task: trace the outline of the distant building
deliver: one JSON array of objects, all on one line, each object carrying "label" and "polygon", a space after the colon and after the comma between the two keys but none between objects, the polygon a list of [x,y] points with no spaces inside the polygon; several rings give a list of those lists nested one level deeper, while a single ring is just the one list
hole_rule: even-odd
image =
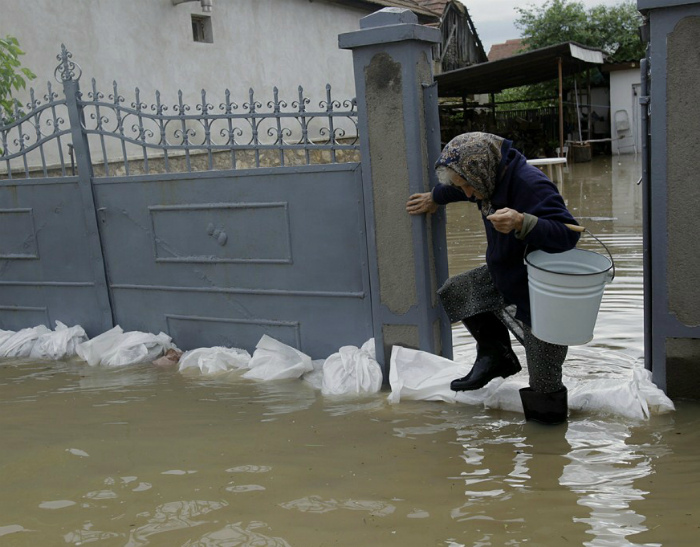
[{"label": "distant building", "polygon": [[510,39],[503,43],[493,44],[490,49],[488,55],[488,61],[493,61],[512,56],[518,53],[522,52],[523,47],[522,40],[518,38],[519,39]]},{"label": "distant building", "polygon": [[478,34],[465,5],[456,0],[415,0],[421,7],[430,10],[440,17],[438,25],[442,34],[442,41],[436,48],[434,55],[436,73],[445,72],[484,62],[488,60]]},{"label": "distant building", "polygon": [[609,77],[609,104],[608,129],[612,139],[612,153],[637,153],[641,151],[642,141],[641,113],[639,100],[641,95],[641,73],[638,60],[604,65],[602,69]]}]

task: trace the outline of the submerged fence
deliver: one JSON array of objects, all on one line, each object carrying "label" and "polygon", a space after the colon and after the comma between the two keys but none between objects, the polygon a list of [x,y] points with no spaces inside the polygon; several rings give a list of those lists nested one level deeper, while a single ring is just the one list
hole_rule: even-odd
[{"label": "submerged fence", "polygon": [[[96,175],[103,176],[235,169],[359,161],[359,146],[356,99],[336,100],[329,84],[317,109],[310,108],[311,100],[300,85],[292,103],[281,98],[277,87],[273,88],[271,100],[260,101],[253,90],[249,89],[247,100],[241,104],[234,102],[228,89],[224,93],[224,99],[215,107],[205,90],[201,90],[201,101],[193,107],[184,102],[182,90],[178,91],[176,105],[165,104],[157,90],[154,104],[143,102],[139,88],[134,89],[134,101],[128,102],[114,81],[110,93],[100,91],[94,78],[88,91],[81,91],[78,83],[83,72],[63,45],[55,75],[63,85],[63,97],[48,83],[42,102],[34,89],[30,89],[30,101],[24,110],[17,101],[11,117],[0,111],[0,178],[22,178],[72,175],[79,164],[74,154],[87,153]],[[79,141],[84,139],[89,147],[83,151]]]}]

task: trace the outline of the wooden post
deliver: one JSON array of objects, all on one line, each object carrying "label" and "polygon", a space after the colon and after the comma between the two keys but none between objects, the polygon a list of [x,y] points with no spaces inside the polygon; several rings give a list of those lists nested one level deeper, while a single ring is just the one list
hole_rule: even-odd
[{"label": "wooden post", "polygon": [[594,137],[593,133],[592,120],[592,108],[591,85],[591,81],[590,68],[588,68],[586,72],[587,82],[587,110],[588,114],[587,121],[587,139],[592,140]]},{"label": "wooden post", "polygon": [[559,157],[561,157],[563,153],[564,141],[564,129],[563,106],[563,62],[561,56],[558,60],[558,75],[559,85],[558,89],[559,107]]}]

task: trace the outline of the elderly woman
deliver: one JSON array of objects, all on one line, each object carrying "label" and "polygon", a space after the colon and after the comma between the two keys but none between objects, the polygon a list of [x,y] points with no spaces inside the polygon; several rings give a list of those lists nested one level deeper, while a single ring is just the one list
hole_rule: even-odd
[{"label": "elderly woman", "polygon": [[450,278],[438,292],[448,316],[452,322],[462,321],[477,342],[477,359],[468,375],[451,383],[451,388],[456,391],[480,389],[496,377],[508,377],[520,371],[521,366],[511,346],[509,329],[524,347],[529,371],[529,387],[519,390],[526,419],[553,424],[567,421],[567,391],[562,382],[562,367],[568,348],[539,340],[531,332],[530,310],[527,273],[523,258],[526,250],[541,249],[548,252],[561,252],[574,248],[580,235],[566,227],[565,223],[576,224],[555,185],[537,168],[527,164],[525,157],[513,147],[511,141],[487,133],[468,133],[456,137],[447,144],[435,165],[440,183],[431,192],[411,195],[407,203],[407,212],[413,215],[436,212],[438,206],[459,201],[475,202],[480,211],[487,237],[486,265]]}]

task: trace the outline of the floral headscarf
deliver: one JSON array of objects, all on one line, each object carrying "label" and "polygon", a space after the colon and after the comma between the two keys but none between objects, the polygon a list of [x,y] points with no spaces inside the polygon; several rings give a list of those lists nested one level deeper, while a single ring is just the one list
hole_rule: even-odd
[{"label": "floral headscarf", "polygon": [[496,135],[479,132],[473,132],[460,135],[452,139],[444,148],[434,168],[450,168],[465,179],[477,192],[483,196],[481,207],[482,214],[488,215],[491,208],[491,197],[495,190],[499,166],[501,161],[501,147],[504,139]]}]

